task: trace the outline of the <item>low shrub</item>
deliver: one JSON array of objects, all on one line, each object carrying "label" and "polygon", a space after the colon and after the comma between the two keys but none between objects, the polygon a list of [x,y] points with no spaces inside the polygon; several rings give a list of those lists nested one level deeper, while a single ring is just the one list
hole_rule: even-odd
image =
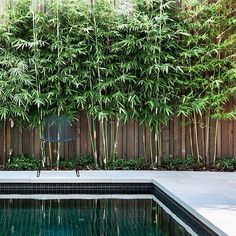
[{"label": "low shrub", "polygon": [[139,159],[131,160],[120,159],[114,160],[109,160],[107,163],[107,169],[110,170],[136,170],[147,169],[148,167],[149,166],[145,163],[145,159],[143,158],[137,158]]},{"label": "low shrub", "polygon": [[162,168],[169,170],[197,170],[203,167],[203,164],[197,162],[197,160],[192,157],[188,157],[184,159],[182,158],[170,158],[163,160],[161,167]]},{"label": "low shrub", "polygon": [[15,156],[10,159],[10,162],[5,165],[5,168],[8,170],[37,170],[39,161],[35,159],[35,157],[22,154],[19,155]]},{"label": "low shrub", "polygon": [[236,158],[228,157],[223,157],[221,158],[216,160],[215,162],[211,163],[211,169],[221,171],[235,171],[236,169]]},{"label": "low shrub", "polygon": [[[80,169],[88,169],[86,170],[92,169],[96,169],[96,167],[94,159],[93,160],[92,156],[85,154],[81,154],[80,156],[76,158],[76,161],[79,166]],[[64,170],[71,170],[75,168],[75,159],[73,158],[68,159],[70,160],[61,160],[59,163],[59,169]],[[56,168],[56,164],[54,163],[53,167]]]},{"label": "low shrub", "polygon": [[87,169],[87,170],[91,169],[95,169],[97,168],[96,165],[94,158],[92,156],[85,154],[81,154],[78,158],[78,163],[80,168],[83,169]]},{"label": "low shrub", "polygon": [[65,160],[67,161],[63,161],[59,162],[59,169],[64,170],[70,170],[75,168],[75,162],[71,160]]},{"label": "low shrub", "polygon": [[[114,157],[107,161],[107,170],[144,170],[148,169],[173,170],[177,170],[181,171],[188,170],[199,170],[222,171],[236,171],[236,158],[230,157],[223,157],[207,165],[200,163],[192,157],[182,158],[173,158],[171,157],[163,160],[161,166],[153,167],[146,163],[144,158],[140,158],[131,160],[119,159],[115,159]],[[14,171],[23,170],[37,170],[39,162],[34,156],[31,156],[22,154],[12,157],[5,167],[0,166],[0,170],[16,170]],[[79,169],[88,170],[92,170],[98,168],[92,156],[86,154],[82,154],[77,158]],[[75,168],[75,161],[76,160],[72,159],[60,161],[59,169],[64,170],[71,170]],[[56,167],[54,162],[53,168]]]}]

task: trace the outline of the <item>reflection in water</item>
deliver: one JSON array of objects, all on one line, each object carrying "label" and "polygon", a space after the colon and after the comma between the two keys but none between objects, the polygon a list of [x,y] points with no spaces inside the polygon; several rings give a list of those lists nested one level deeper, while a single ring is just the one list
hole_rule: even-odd
[{"label": "reflection in water", "polygon": [[86,236],[149,236],[155,235],[162,236],[185,236],[189,235],[184,228],[180,225],[169,215],[154,201],[150,199],[101,199],[97,200],[93,199],[51,200],[29,200],[16,199],[12,200],[0,200],[0,235],[30,236],[38,235],[43,236],[49,235],[58,236],[73,236],[77,235]]}]

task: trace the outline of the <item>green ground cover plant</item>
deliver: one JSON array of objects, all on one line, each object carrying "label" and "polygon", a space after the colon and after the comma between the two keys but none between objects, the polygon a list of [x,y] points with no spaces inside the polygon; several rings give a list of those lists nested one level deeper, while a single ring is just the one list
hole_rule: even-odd
[{"label": "green ground cover plant", "polygon": [[9,162],[5,165],[5,168],[8,170],[12,170],[16,171],[21,170],[37,170],[39,162],[35,159],[35,157],[22,154],[20,155],[18,155],[11,158]]},{"label": "green ground cover plant", "polygon": [[[11,119],[24,126],[41,128],[43,118],[49,115],[62,114],[68,116],[73,122],[78,111],[82,110],[86,112],[89,125],[89,137],[91,141],[92,156],[94,163],[81,163],[82,166],[102,167],[106,169],[119,168],[137,169],[145,168],[145,164],[160,167],[163,163],[168,168],[176,168],[169,165],[191,168],[195,165],[187,158],[183,163],[165,162],[162,153],[162,129],[174,116],[185,117],[185,125],[193,126],[190,133],[191,154],[198,163],[210,164],[211,160],[216,163],[217,136],[219,131],[218,123],[220,119],[235,119],[235,106],[226,112],[224,106],[235,94],[236,69],[235,65],[236,35],[235,4],[233,0],[199,1],[183,1],[181,6],[170,0],[155,0],[151,1],[141,0],[133,1],[130,8],[104,0],[97,0],[91,5],[82,0],[34,0],[18,0],[16,1],[6,1],[5,11],[1,14],[0,38],[0,118],[5,124],[7,120]],[[144,164],[135,160],[129,162],[117,159],[118,132],[122,123],[130,119],[134,119],[151,131],[150,140],[150,158],[145,149],[147,140],[143,139],[144,157],[149,162]],[[215,129],[214,136],[215,143],[213,155],[209,153],[210,120],[214,120]],[[204,154],[199,154],[199,127],[207,127],[204,136]],[[62,168],[70,168],[72,164],[61,162]],[[58,145],[57,166],[60,162],[60,145]],[[97,147],[97,138],[102,139],[102,148]],[[101,137],[97,136],[100,130]],[[53,149],[49,144],[49,150]]]},{"label": "green ground cover plant", "polygon": [[[214,162],[212,162],[207,165],[202,162],[198,162],[195,157],[180,158],[176,158],[170,157],[163,160],[161,165],[154,166],[146,163],[144,158],[138,158],[133,160],[121,159],[116,159],[110,160],[107,164],[106,170],[158,170],[181,171],[236,171],[236,159],[232,157],[222,157],[218,159]],[[22,154],[14,157],[10,160],[11,161],[0,168],[3,170],[13,170],[17,171],[24,170],[37,170],[39,162],[34,157]],[[97,168],[93,157],[89,155],[80,155],[78,158],[79,169],[84,170],[93,170],[102,169],[101,167]],[[62,160],[59,165],[59,170],[74,170],[75,166],[74,160],[70,159],[71,160]],[[44,169],[51,168],[50,166],[45,166]],[[56,165],[52,168],[56,169]]]}]

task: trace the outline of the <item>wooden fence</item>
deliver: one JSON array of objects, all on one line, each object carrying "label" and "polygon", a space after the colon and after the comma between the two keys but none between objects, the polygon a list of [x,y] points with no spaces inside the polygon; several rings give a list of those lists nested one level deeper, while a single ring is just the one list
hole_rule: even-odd
[{"label": "wooden fence", "polygon": [[[220,120],[218,124],[218,132],[216,137],[215,132],[216,120],[211,120],[207,127],[205,117],[198,117],[197,122],[197,140],[195,134],[194,124],[190,124],[188,119],[184,117],[175,117],[162,129],[161,136],[161,149],[162,159],[170,156],[177,157],[186,157],[190,155],[196,155],[196,140],[198,141],[199,155],[204,158],[209,151],[209,160],[213,160],[215,150],[218,157],[225,156],[236,156],[236,120]],[[133,120],[130,120],[124,124],[121,124],[118,133],[117,157],[121,158],[130,159],[141,157],[145,157],[148,163],[154,157],[156,145],[154,139],[154,134],[146,127]],[[20,128],[10,120],[0,127],[0,163],[3,164],[12,156],[22,153],[38,156],[40,156],[40,138],[38,129],[29,130],[24,128]],[[74,134],[78,136],[76,140],[76,155],[85,154],[92,154],[92,150],[87,117],[85,112],[78,112],[78,120],[72,129]],[[61,146],[61,156],[67,158],[73,155],[72,147],[68,143]],[[103,156],[103,145],[99,130],[99,125],[97,125],[97,148],[99,156]],[[112,121],[108,126],[108,148],[112,143]],[[53,155],[56,155],[57,147],[53,144],[52,151]],[[210,135],[206,136],[208,129]],[[228,104],[229,108],[233,104]],[[209,137],[208,141],[205,139]]]}]

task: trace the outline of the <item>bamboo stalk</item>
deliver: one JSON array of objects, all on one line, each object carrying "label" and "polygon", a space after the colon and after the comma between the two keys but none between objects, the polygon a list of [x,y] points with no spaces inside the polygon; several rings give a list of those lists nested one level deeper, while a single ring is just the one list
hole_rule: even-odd
[{"label": "bamboo stalk", "polygon": [[94,119],[89,116],[87,112],[88,127],[89,131],[89,135],[91,143],[92,149],[92,153],[94,157],[96,166],[97,166],[97,156],[96,141],[96,131],[94,127]]},{"label": "bamboo stalk", "polygon": [[204,138],[205,140],[204,131],[205,126],[203,121],[203,117],[201,115],[201,127],[200,125],[201,131],[201,140],[203,155],[202,153],[204,160],[205,158],[205,142]]},{"label": "bamboo stalk", "polygon": [[4,157],[3,163],[5,163],[7,158],[6,143],[6,120],[4,120],[3,131],[3,159]]},{"label": "bamboo stalk", "polygon": [[152,144],[153,146],[152,141],[152,132],[150,129],[150,137],[149,135],[150,141],[150,153],[151,163],[152,167],[154,163],[153,162],[153,149]]},{"label": "bamboo stalk", "polygon": [[154,138],[155,146],[155,150],[156,148],[155,153],[155,164],[157,164],[158,160],[158,155],[159,157],[158,152],[159,154],[158,141],[158,132],[159,131],[155,130]]},{"label": "bamboo stalk", "polygon": [[105,151],[106,155],[106,163],[107,163],[109,156],[108,141],[108,122],[109,121],[105,120],[104,133],[105,133],[104,138],[105,136],[105,145],[106,149],[105,147],[106,153]]},{"label": "bamboo stalk", "polygon": [[196,114],[195,111],[193,114],[194,118],[194,124],[195,138],[196,151],[197,157],[198,162],[200,162],[199,148],[198,137],[197,122]]},{"label": "bamboo stalk", "polygon": [[206,124],[206,136],[205,134],[206,141],[205,150],[206,164],[209,164],[210,160],[209,159],[209,140],[210,136],[209,138],[210,128],[210,110],[207,111]]},{"label": "bamboo stalk", "polygon": [[103,163],[106,170],[107,159],[106,156],[106,143],[104,131],[104,127],[103,118],[100,122],[101,131],[100,129],[101,133],[103,146],[103,155],[102,159],[103,157]]},{"label": "bamboo stalk", "polygon": [[121,120],[117,119],[116,124],[115,134],[114,147],[114,158],[118,157],[117,156],[117,152],[118,142],[118,135],[119,129],[120,121]]},{"label": "bamboo stalk", "polygon": [[190,143],[190,147],[192,158],[194,156],[193,147],[193,142],[192,129],[192,123],[189,124],[189,129]]},{"label": "bamboo stalk", "polygon": [[220,120],[216,119],[215,131],[215,135],[214,148],[213,162],[217,161],[216,160],[217,146],[217,141],[218,131],[219,121]]},{"label": "bamboo stalk", "polygon": [[93,135],[94,145],[94,154],[95,164],[97,168],[98,166],[98,160],[97,145],[97,137],[96,126],[94,118],[92,118]]},{"label": "bamboo stalk", "polygon": [[50,166],[52,169],[52,144],[53,143],[49,142],[49,158]]},{"label": "bamboo stalk", "polygon": [[158,166],[162,165],[161,164],[162,152],[162,136],[161,129],[158,134],[159,134],[158,137]]}]

